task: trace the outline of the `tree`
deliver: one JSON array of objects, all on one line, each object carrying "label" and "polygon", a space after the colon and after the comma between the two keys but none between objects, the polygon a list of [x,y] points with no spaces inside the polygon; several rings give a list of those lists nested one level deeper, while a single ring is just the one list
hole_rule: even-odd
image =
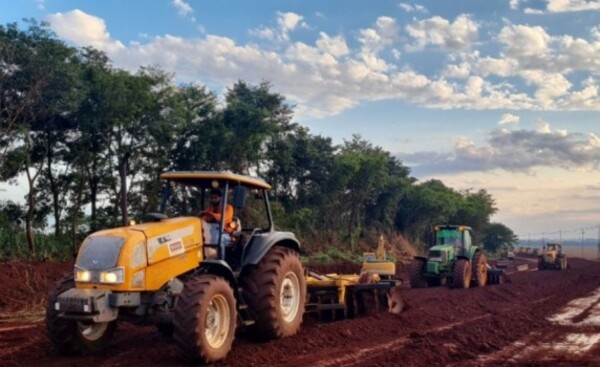
[{"label": "tree", "polygon": [[455,214],[450,219],[451,222],[459,224],[465,224],[472,227],[475,241],[480,241],[483,237],[484,232],[490,221],[491,216],[497,212],[494,199],[486,190],[482,189],[476,192],[466,191],[461,192],[464,199]]},{"label": "tree", "polygon": [[509,246],[511,247],[518,243],[518,238],[512,230],[506,226],[500,223],[491,223],[485,227],[485,233],[483,237],[483,244],[485,249],[491,252],[497,252],[501,247],[505,246]]},{"label": "tree", "polygon": [[[0,81],[0,128],[4,134],[0,140],[2,163],[3,178],[12,178],[22,173],[26,176],[29,189],[27,197],[26,232],[30,253],[36,253],[33,232],[33,223],[38,202],[38,187],[37,182],[45,167],[51,184],[55,184],[52,172],[55,154],[61,147],[57,145],[63,128],[71,113],[76,86],[77,55],[76,50],[53,38],[53,34],[32,20],[27,30],[19,30],[15,24],[0,28],[0,65],[2,69]],[[53,196],[55,213],[58,213],[58,198]],[[58,186],[53,186],[55,193]]]},{"label": "tree", "polygon": [[222,137],[221,144],[226,147],[228,167],[237,173],[254,174],[260,174],[265,157],[268,143],[272,141],[276,135],[284,134],[294,128],[291,123],[292,109],[285,102],[285,97],[276,92],[272,92],[270,84],[265,82],[256,87],[251,86],[240,80],[226,94],[226,106],[222,115],[223,126],[225,131]]},{"label": "tree", "polygon": [[399,210],[396,217],[396,223],[397,227],[406,237],[416,241],[422,241],[429,242],[432,228],[435,224],[439,224],[448,223],[456,214],[462,204],[463,199],[459,192],[445,186],[440,180],[430,180],[419,184],[411,185],[406,191],[401,201]]}]

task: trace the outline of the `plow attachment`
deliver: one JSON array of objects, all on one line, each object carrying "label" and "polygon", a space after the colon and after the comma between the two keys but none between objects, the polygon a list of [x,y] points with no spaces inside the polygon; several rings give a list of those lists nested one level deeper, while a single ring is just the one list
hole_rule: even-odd
[{"label": "plow attachment", "polygon": [[506,275],[504,271],[500,269],[488,269],[487,272],[487,284],[492,285],[500,284],[504,283],[506,279]]},{"label": "plow attachment", "polygon": [[306,276],[307,288],[307,295],[306,312],[316,314],[319,319],[325,321],[332,321],[355,317],[378,311],[390,311],[395,310],[399,314],[403,306],[403,302],[397,293],[391,291],[400,282],[392,279],[382,279],[376,274],[363,273],[362,275],[349,275],[331,274],[323,275],[308,271]]}]

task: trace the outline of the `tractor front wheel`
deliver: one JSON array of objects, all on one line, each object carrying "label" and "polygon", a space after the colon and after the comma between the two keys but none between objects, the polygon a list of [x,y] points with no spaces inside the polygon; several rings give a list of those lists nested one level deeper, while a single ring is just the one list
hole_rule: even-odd
[{"label": "tractor front wheel", "polygon": [[464,259],[458,259],[455,264],[454,268],[454,272],[453,283],[454,288],[465,288],[463,289],[469,288],[471,281],[471,264],[468,260]]},{"label": "tractor front wheel", "polygon": [[51,341],[59,352],[66,355],[75,354],[92,354],[100,352],[109,344],[113,337],[116,326],[116,321],[100,323],[77,321],[60,317],[60,311],[55,310],[55,304],[60,294],[70,289],[75,288],[75,283],[72,275],[68,275],[63,278],[57,283],[55,288],[48,297],[45,320],[47,329],[47,334]]},{"label": "tractor front wheel", "polygon": [[221,277],[206,274],[194,277],[185,283],[184,289],[180,295],[175,306],[173,323],[174,327],[173,335],[176,345],[184,359],[192,363],[199,362],[207,364],[224,359],[230,350],[233,342],[237,318],[236,303],[232,289],[229,283]]},{"label": "tractor front wheel", "polygon": [[409,280],[411,288],[424,288],[428,286],[428,283],[426,279],[423,275],[425,265],[425,261],[418,259],[414,259],[411,263],[409,269]]},{"label": "tractor front wheel", "polygon": [[295,335],[300,327],[304,312],[306,293],[306,284],[302,265],[296,251],[285,247],[275,246],[266,254],[260,262],[241,277],[244,299],[257,319],[250,331],[257,337],[264,340],[280,338]]},{"label": "tractor front wheel", "polygon": [[473,285],[480,287],[486,286],[487,280],[487,261],[486,256],[482,251],[478,251],[474,256],[472,264],[472,277]]}]

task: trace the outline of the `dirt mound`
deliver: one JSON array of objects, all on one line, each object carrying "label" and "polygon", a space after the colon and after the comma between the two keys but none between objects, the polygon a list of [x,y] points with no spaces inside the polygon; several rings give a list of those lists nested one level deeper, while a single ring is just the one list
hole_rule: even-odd
[{"label": "dirt mound", "polygon": [[66,273],[72,270],[72,264],[60,262],[35,262],[5,261],[0,263],[0,311],[0,320],[12,317],[14,313],[24,314],[29,313],[38,313],[43,309],[46,297],[56,280],[60,278]]}]

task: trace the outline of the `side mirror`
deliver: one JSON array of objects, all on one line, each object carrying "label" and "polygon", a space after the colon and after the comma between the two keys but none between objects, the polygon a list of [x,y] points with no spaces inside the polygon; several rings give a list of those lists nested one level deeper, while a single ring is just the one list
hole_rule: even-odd
[{"label": "side mirror", "polygon": [[240,209],[244,208],[246,200],[247,194],[247,189],[243,186],[237,186],[234,188],[233,197],[233,205],[236,209]]}]

